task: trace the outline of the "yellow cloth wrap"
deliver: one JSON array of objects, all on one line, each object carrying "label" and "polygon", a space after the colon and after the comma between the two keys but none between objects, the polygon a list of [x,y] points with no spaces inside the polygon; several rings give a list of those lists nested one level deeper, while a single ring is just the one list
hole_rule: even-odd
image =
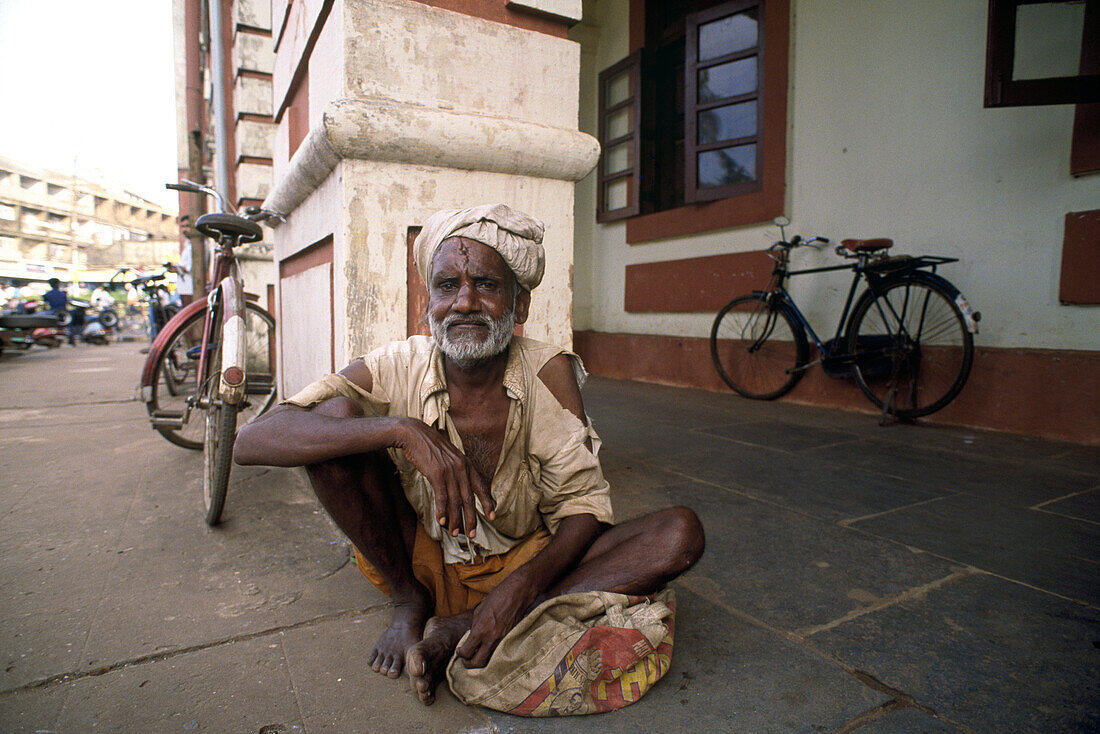
[{"label": "yellow cloth wrap", "polygon": [[[504,554],[480,558],[471,563],[444,564],[439,544],[430,537],[422,525],[418,523],[413,552],[412,565],[415,578],[431,592],[435,601],[435,616],[451,616],[474,608],[511,573],[532,558],[550,542],[551,536],[547,530],[540,529]],[[355,548],[356,566],[371,583],[388,596],[393,596],[382,574]]]}]

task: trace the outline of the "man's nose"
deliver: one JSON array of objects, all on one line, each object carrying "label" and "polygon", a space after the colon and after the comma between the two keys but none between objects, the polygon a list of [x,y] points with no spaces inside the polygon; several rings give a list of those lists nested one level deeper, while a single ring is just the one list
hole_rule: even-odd
[{"label": "man's nose", "polygon": [[459,286],[454,302],[453,309],[462,312],[471,312],[477,310],[477,302],[475,290],[472,284],[468,283],[464,283]]}]

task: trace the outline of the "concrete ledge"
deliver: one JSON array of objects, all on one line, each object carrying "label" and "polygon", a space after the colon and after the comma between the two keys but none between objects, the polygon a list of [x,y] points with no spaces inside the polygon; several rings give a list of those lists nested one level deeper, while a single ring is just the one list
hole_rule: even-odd
[{"label": "concrete ledge", "polygon": [[596,165],[600,149],[597,140],[583,132],[492,116],[415,106],[386,100],[337,99],[328,105],[319,126],[311,129],[264,205],[287,216],[323,181],[341,158],[400,163],[508,174],[577,182]]}]

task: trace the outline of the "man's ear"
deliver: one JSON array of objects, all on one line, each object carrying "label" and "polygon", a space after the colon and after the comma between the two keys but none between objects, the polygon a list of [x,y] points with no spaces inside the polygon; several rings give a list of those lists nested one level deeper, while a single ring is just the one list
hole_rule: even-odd
[{"label": "man's ear", "polygon": [[[515,321],[516,324],[523,324],[527,320],[529,312],[531,297],[530,291],[521,288],[517,297],[514,311]],[[517,284],[515,287],[520,288]]]}]

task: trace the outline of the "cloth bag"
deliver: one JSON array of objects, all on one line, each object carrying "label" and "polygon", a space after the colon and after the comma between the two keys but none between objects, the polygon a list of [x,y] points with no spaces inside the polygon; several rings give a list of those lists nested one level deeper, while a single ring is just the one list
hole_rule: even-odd
[{"label": "cloth bag", "polygon": [[621,708],[637,701],[667,672],[672,660],[675,596],[669,588],[647,598],[600,591],[569,594],[548,600],[532,611],[504,637],[483,669],[467,669],[456,654],[447,666],[447,678],[451,690],[460,701],[520,716],[558,716],[600,713]]}]

